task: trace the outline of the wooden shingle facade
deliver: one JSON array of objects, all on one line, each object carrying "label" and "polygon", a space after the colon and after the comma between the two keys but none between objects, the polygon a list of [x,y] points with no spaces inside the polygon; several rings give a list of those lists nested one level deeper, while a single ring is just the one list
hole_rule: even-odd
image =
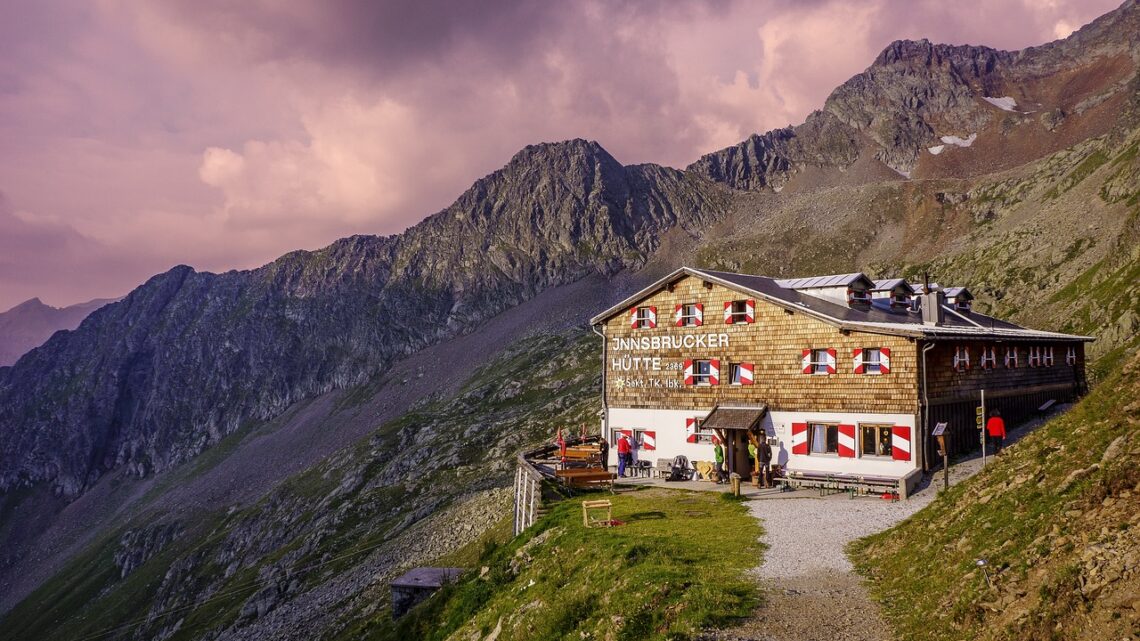
[{"label": "wooden shingle facade", "polygon": [[[717,407],[762,408],[760,428],[775,447],[777,462],[790,471],[915,478],[933,452],[932,439],[926,438],[934,417],[951,422],[951,444],[960,451],[976,444],[973,408],[982,388],[999,408],[1004,404],[1018,413],[1041,396],[1065,401],[1084,391],[1084,342],[1090,339],[1027,329],[955,308],[933,291],[923,297],[941,313],[926,323],[919,308],[906,298],[912,287],[903,281],[872,281],[860,273],[781,282],[764,277],[682,268],[591,320],[604,339],[604,433],[611,439],[623,432],[635,437],[642,459],[653,460],[683,454],[694,460],[711,460],[711,435],[700,433],[701,422]],[[1011,363],[1005,359],[1012,349],[1018,356]],[[1045,364],[1045,349],[1053,357]]]}]

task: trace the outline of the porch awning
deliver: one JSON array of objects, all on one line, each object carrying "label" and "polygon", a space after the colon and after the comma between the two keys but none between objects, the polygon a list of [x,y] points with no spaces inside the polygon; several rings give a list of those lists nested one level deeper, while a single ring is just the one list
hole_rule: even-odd
[{"label": "porch awning", "polygon": [[767,405],[762,404],[754,406],[736,406],[728,407],[717,405],[701,423],[701,430],[729,429],[751,430],[757,427],[758,423],[767,411]]}]

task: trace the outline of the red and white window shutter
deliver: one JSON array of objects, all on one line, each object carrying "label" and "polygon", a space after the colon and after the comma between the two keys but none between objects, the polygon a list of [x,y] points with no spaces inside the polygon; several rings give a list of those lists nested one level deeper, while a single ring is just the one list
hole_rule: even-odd
[{"label": "red and white window shutter", "polygon": [[686,359],[684,362],[684,385],[694,385],[694,364],[692,359]]},{"label": "red and white window shutter", "polygon": [[732,301],[726,301],[724,304],[724,320],[725,324],[733,324]]},{"label": "red and white window shutter", "polygon": [[1047,346],[1043,348],[1043,362],[1044,366],[1051,367],[1054,365],[1054,346]]},{"label": "red and white window shutter", "polygon": [[641,437],[641,446],[643,450],[650,451],[656,450],[656,432],[647,430],[642,432]]},{"label": "red and white window shutter", "polygon": [[892,432],[892,459],[897,460],[907,461],[911,460],[911,428],[908,426],[895,426],[891,428]]},{"label": "red and white window shutter", "polygon": [[808,427],[807,423],[793,423],[791,435],[791,454],[804,455],[808,454]]},{"label": "red and white window shutter", "polygon": [[853,370],[855,374],[864,374],[863,352],[862,348],[854,348],[852,356],[853,358]]},{"label": "red and white window shutter", "polygon": [[836,349],[832,348],[828,348],[826,351],[826,365],[828,374],[835,374],[837,370],[836,368],[837,364],[837,356]]},{"label": "red and white window shutter", "polygon": [[709,359],[709,385],[719,385],[720,365],[720,361],[717,359]]},{"label": "red and white window shutter", "polygon": [[686,443],[698,443],[697,424],[697,418],[685,418]]},{"label": "red and white window shutter", "polygon": [[678,303],[675,307],[675,315],[674,313],[675,326],[683,326],[683,312],[684,306]]},{"label": "red and white window shutter", "polygon": [[965,371],[970,369],[970,365],[969,348],[965,346],[958,346],[956,349],[953,360],[953,368],[957,371]]},{"label": "red and white window shutter", "polygon": [[982,351],[980,361],[980,367],[986,370],[990,370],[996,368],[996,348],[992,346],[982,347]]},{"label": "red and white window shutter", "polygon": [[1004,362],[1005,367],[1009,369],[1014,369],[1018,367],[1018,353],[1016,347],[1007,347]]},{"label": "red and white window shutter", "polygon": [[742,385],[754,385],[754,363],[741,363],[738,365],[739,369],[739,383]]},{"label": "red and white window shutter", "polygon": [[639,327],[639,316],[637,307],[633,307],[630,311],[630,322],[631,328],[635,329]]},{"label": "red and white window shutter", "polygon": [[696,303],[695,306],[696,315],[695,320],[695,326],[703,326],[703,303]]},{"label": "red and white window shutter", "polygon": [[846,425],[840,424],[838,427],[838,444],[837,451],[839,456],[851,458],[855,457],[856,450],[855,435],[855,425]]},{"label": "red and white window shutter", "polygon": [[801,369],[803,374],[812,374],[812,367],[811,358],[812,350],[808,349],[804,349],[802,352]]},{"label": "red and white window shutter", "polygon": [[750,299],[746,301],[746,314],[745,321],[748,323],[753,323],[755,320],[755,300]]},{"label": "red and white window shutter", "polygon": [[882,347],[884,348],[880,348],[880,371],[882,374],[886,374],[890,373],[890,348]]},{"label": "red and white window shutter", "polygon": [[649,328],[656,328],[657,324],[657,310],[656,306],[648,306],[648,316]]},{"label": "red and white window shutter", "polygon": [[1032,346],[1028,348],[1028,359],[1027,359],[1029,367],[1039,367],[1041,364],[1041,348],[1037,346]]}]

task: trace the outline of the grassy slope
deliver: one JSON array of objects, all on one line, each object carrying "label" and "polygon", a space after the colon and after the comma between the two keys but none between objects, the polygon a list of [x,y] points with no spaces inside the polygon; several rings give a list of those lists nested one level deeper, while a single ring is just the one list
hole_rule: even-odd
[{"label": "grassy slope", "polygon": [[610,529],[585,529],[578,499],[561,501],[528,532],[502,547],[488,548],[480,564],[488,569],[482,577],[473,572],[457,586],[440,593],[393,625],[380,617],[358,630],[361,638],[377,641],[408,639],[432,640],[482,638],[499,628],[497,640],[556,639],[688,639],[707,627],[721,625],[750,613],[758,600],[757,584],[745,572],[759,563],[761,528],[740,502],[713,493],[648,490],[611,497],[615,518],[626,524]]},{"label": "grassy slope", "polygon": [[[370,438],[291,479],[254,506],[228,514],[204,514],[182,537],[122,579],[113,559],[122,533],[145,523],[131,523],[99,541],[0,620],[0,639],[76,639],[137,620],[146,613],[181,608],[173,617],[158,617],[142,628],[151,634],[183,617],[176,639],[191,639],[236,622],[245,601],[265,586],[265,576],[288,576],[296,569],[389,543],[411,523],[411,513],[437,513],[467,492],[509,484],[517,450],[547,438],[553,424],[575,425],[592,419],[598,386],[595,337],[584,331],[526,338],[476,372],[455,397],[435,399],[392,421],[378,426]],[[317,587],[366,557],[349,555],[345,561],[322,566],[319,572],[299,572],[303,591]],[[429,479],[413,472],[428,468],[437,470]],[[218,593],[229,597],[205,601]]]},{"label": "grassy slope", "polygon": [[[895,528],[858,542],[852,549],[859,570],[872,579],[873,590],[900,639],[1128,639],[1140,629],[1140,444],[1140,356],[1115,371],[1074,409],[1029,435],[974,478],[941,494],[933,504]],[[986,559],[994,584],[989,587],[975,560]]]}]

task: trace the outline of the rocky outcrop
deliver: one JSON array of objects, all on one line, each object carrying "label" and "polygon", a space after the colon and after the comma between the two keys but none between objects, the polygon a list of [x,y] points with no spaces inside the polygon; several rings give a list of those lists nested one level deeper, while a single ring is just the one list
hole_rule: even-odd
[{"label": "rocky outcrop", "polygon": [[484,320],[553,286],[641,265],[670,228],[695,231],[718,216],[722,206],[717,189],[705,180],[655,165],[624,167],[595,142],[575,141],[526,147],[501,170],[476,182],[455,204],[396,237],[348,237],[316,252],[293,252],[258,270],[212,274],[181,266],[151,279],[120,302],[101,309],[76,331],[61,333],[10,368],[0,368],[0,488],[49,481],[63,495],[75,495],[108,470],[122,468],[140,477],[190,458],[247,422],[274,417],[296,401],[336,388],[362,383],[379,373],[396,358],[471,329]]},{"label": "rocky outcrop", "polygon": [[[804,124],[754,135],[742,143],[701,157],[689,170],[740,190],[780,189],[794,174],[813,167],[845,170],[865,153],[908,178],[927,149],[940,144],[942,135],[965,137],[980,132],[1000,117],[1037,118],[1044,130],[1055,131],[1070,113],[1083,113],[1117,94],[1127,94],[1130,80],[1136,77],[1140,54],[1140,4],[1132,0],[1090,24],[1066,39],[1012,53],[981,46],[935,44],[925,40],[900,40],[887,45],[871,66],[833,91],[821,111],[813,113]],[[1026,103],[1025,111],[1006,112],[983,99],[1016,95],[1016,104]]]}]

